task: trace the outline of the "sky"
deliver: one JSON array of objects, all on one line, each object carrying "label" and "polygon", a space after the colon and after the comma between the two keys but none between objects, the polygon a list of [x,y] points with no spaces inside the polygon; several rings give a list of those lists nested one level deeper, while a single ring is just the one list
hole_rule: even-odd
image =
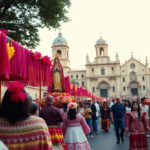
[{"label": "sky", "polygon": [[[108,45],[108,54],[113,62],[115,59],[116,52],[118,53],[121,64],[122,64],[130,58],[131,58],[131,52],[132,50],[133,57],[139,60],[143,63],[145,63],[145,58],[147,55],[149,63],[150,61],[150,45],[150,0],[71,0],[71,7],[67,10],[70,12],[66,15],[70,18],[70,21],[66,23],[62,23],[61,27],[61,31],[63,36],[67,41],[70,48],[69,55],[71,63],[70,65],[72,69],[81,69],[85,68],[86,58],[86,54],[88,54],[91,62],[94,61],[94,57],[96,56],[96,51],[94,46],[96,42],[100,37],[100,34],[107,41]],[[55,30],[53,29],[49,30],[45,28],[39,31],[41,41],[39,46],[36,47],[36,50],[41,51],[42,54],[52,57],[52,50],[51,48],[53,40],[56,38],[59,32],[59,29]]]}]

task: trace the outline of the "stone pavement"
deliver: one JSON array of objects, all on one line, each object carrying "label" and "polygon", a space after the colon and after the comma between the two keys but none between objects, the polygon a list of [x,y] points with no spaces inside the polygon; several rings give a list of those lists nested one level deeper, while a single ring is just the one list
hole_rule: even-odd
[{"label": "stone pavement", "polygon": [[[88,139],[91,147],[91,150],[128,150],[129,140],[129,138],[126,134],[124,137],[124,143],[116,144],[116,140],[115,133],[113,127],[114,126],[112,126],[109,132],[110,133],[104,133],[104,132],[100,130],[99,134],[97,135],[95,134],[93,138],[90,138]],[[150,150],[150,138],[148,138],[149,148]]]}]

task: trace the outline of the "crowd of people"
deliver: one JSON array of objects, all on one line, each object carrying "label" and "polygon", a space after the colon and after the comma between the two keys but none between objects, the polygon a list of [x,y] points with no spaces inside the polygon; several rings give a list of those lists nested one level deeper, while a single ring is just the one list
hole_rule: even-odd
[{"label": "crowd of people", "polygon": [[147,137],[148,139],[150,108],[145,103],[145,98],[141,98],[141,103],[135,100],[132,102],[128,100],[123,101],[118,97],[109,102],[108,101],[98,102],[93,99],[89,99],[86,101],[78,101],[74,102],[62,101],[61,106],[59,104],[59,109],[54,103],[54,97],[48,95],[45,99],[45,105],[40,108],[37,104],[32,101],[32,97],[28,96],[22,84],[18,82],[11,82],[8,87],[1,103],[0,108],[0,148],[2,145],[4,150],[10,149],[11,150],[91,150],[88,140],[90,138],[94,138],[98,134],[100,134],[100,129],[107,134],[109,133],[110,125],[114,123],[114,128],[116,135],[116,144],[119,144],[124,141],[124,133],[126,133],[129,138],[129,150],[148,150],[148,146]]}]

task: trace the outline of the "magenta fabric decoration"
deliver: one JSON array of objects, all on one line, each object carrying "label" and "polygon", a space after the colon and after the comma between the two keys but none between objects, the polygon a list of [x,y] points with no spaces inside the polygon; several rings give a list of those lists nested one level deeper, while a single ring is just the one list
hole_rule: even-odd
[{"label": "magenta fabric decoration", "polygon": [[65,78],[65,88],[67,93],[70,93],[70,78],[71,77],[67,76]]},{"label": "magenta fabric decoration", "polygon": [[41,58],[41,53],[39,52],[34,52],[36,53],[32,52],[31,51],[32,57],[33,59],[37,60]]},{"label": "magenta fabric decoration", "polygon": [[0,76],[0,80],[3,81],[15,81],[17,80],[22,82],[23,83],[33,86],[50,86],[51,84],[52,79],[51,72],[51,60],[46,56],[41,58],[41,54],[40,52],[36,52],[34,53],[24,47],[17,42],[13,40],[10,40],[10,45],[15,48],[15,53],[13,57],[9,61],[7,47],[6,48],[7,41],[7,36],[1,32],[0,33]]},{"label": "magenta fabric decoration", "polygon": [[6,43],[7,45],[7,39],[6,35],[1,32],[0,33],[0,79],[3,80],[8,80],[10,75],[10,64],[8,54],[7,47]]},{"label": "magenta fabric decoration", "polygon": [[41,58],[42,63],[46,65],[52,66],[52,63],[49,57],[47,56],[45,56]]},{"label": "magenta fabric decoration", "polygon": [[1,32],[7,35],[8,34],[8,30],[0,30],[0,32]]},{"label": "magenta fabric decoration", "polygon": [[11,96],[11,100],[10,98],[11,101],[16,103],[20,101],[23,102],[26,100],[27,96],[28,95],[24,93],[23,90],[24,87],[23,84],[22,84],[17,81],[13,82],[11,82],[8,86],[8,91],[12,93]]}]

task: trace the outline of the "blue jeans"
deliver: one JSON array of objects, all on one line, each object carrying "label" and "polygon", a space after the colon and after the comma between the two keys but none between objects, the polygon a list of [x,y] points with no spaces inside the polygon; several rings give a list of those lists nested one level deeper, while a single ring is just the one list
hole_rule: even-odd
[{"label": "blue jeans", "polygon": [[116,134],[117,140],[118,141],[120,141],[120,138],[123,139],[124,131],[125,127],[125,123],[124,118],[117,118],[119,119],[114,119],[114,126]]},{"label": "blue jeans", "polygon": [[92,118],[88,118],[90,119],[86,119],[86,123],[87,123],[91,130],[90,135],[94,134],[93,133]]},{"label": "blue jeans", "polygon": [[93,119],[92,117],[92,123],[94,132],[98,132],[98,117],[96,115]]}]

